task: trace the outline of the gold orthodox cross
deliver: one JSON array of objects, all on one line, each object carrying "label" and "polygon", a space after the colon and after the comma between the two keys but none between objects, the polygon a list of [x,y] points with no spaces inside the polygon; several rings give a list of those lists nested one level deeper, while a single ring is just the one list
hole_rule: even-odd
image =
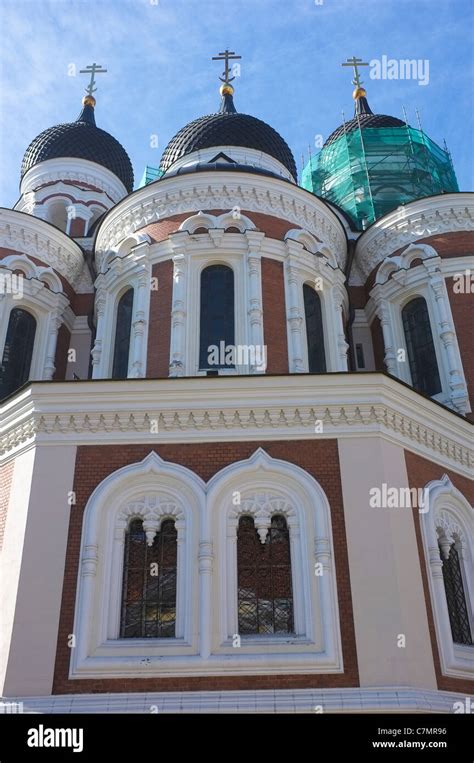
[{"label": "gold orthodox cross", "polygon": [[108,71],[95,63],[91,64],[93,65],[88,65],[84,70],[80,70],[79,74],[80,73],[90,74],[91,79],[86,91],[91,97],[96,90],[98,89],[93,86],[96,84],[94,78],[96,73],[104,73]]},{"label": "gold orthodox cross", "polygon": [[346,63],[340,64],[343,66],[349,66],[353,68],[355,76],[352,82],[358,89],[362,86],[362,80],[360,80],[359,74],[358,67],[363,66],[368,66],[369,64],[362,61],[363,60],[354,56],[350,59],[348,58]]}]

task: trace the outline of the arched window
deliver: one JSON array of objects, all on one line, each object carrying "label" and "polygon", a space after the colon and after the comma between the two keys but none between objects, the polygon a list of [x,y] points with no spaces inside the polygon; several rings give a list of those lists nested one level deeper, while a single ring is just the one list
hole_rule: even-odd
[{"label": "arched window", "polygon": [[22,309],[14,308],[10,314],[0,372],[0,398],[5,397],[25,383],[29,378],[36,328],[36,320],[30,313]]},{"label": "arched window", "polygon": [[238,619],[239,635],[290,633],[294,632],[293,619],[293,604],[289,533],[285,517],[279,515],[274,515],[264,543],[261,543],[252,517],[242,516],[239,521],[237,540],[238,594]]},{"label": "arched window", "polygon": [[[200,345],[199,366],[201,370],[207,369],[230,368],[235,367],[234,338],[234,274],[232,268],[222,265],[211,265],[203,270],[201,274],[200,319]],[[232,345],[232,353],[228,352],[226,357],[226,348]]]},{"label": "arched window", "polygon": [[129,361],[131,329],[133,301],[134,289],[130,288],[123,294],[118,303],[116,322],[116,329],[114,347],[112,378],[117,379],[123,379],[127,378]]},{"label": "arched window", "polygon": [[308,284],[304,284],[303,288],[304,304],[306,323],[307,342],[308,354],[308,370],[312,373],[322,373],[326,372],[326,365],[324,343],[324,338],[322,318],[321,301],[319,296],[313,287]]},{"label": "arched window", "polygon": [[440,540],[439,546],[442,563],[442,570],[451,630],[454,643],[461,644],[472,645],[473,643],[468,611],[461,568],[458,551],[455,543],[450,544]]},{"label": "arched window", "polygon": [[434,395],[442,391],[427,305],[424,297],[417,297],[406,304],[402,311],[402,318],[412,382],[412,386],[417,390],[429,396]]},{"label": "arched window", "polygon": [[163,520],[160,531],[155,536],[151,546],[147,544],[147,539],[142,520],[137,518],[131,522],[126,534],[122,601],[121,638],[175,638],[176,616],[177,546],[177,535],[174,520]]}]

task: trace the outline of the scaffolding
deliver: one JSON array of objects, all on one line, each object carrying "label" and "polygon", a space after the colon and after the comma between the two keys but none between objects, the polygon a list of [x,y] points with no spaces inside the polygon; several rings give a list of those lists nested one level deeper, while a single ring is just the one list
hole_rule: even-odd
[{"label": "scaffolding", "polygon": [[302,187],[342,208],[350,217],[357,229],[361,230],[400,205],[417,199],[446,192],[455,192],[459,190],[450,154],[432,141],[422,130],[413,128],[407,124],[394,127],[364,127],[359,126],[354,130],[346,130],[336,139],[322,148],[319,153],[311,157],[302,174]]}]

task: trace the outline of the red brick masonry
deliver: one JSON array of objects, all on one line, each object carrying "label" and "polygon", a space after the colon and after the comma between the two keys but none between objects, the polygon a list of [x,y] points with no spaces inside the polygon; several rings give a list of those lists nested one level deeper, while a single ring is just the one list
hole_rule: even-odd
[{"label": "red brick masonry", "polygon": [[194,471],[206,481],[227,465],[250,457],[258,447],[264,448],[269,455],[299,465],[318,480],[327,495],[331,509],[344,666],[345,674],[264,676],[227,676],[217,677],[108,679],[104,680],[68,679],[70,652],[67,635],[72,633],[83,514],[86,503],[95,487],[108,475],[125,465],[141,461],[153,448],[143,445],[78,446],[74,487],[77,502],[71,512],[55,670],[53,693],[98,692],[124,692],[290,688],[351,687],[359,685],[345,527],[337,442],[333,440],[316,441],[302,440],[289,442],[239,442],[163,445],[156,446],[154,450],[165,460],[181,464]]}]

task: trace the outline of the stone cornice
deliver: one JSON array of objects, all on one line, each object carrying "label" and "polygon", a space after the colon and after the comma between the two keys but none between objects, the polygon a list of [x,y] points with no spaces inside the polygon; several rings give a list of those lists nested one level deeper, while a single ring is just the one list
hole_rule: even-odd
[{"label": "stone cornice", "polygon": [[96,240],[96,251],[99,257],[116,246],[125,238],[147,225],[183,212],[196,212],[202,209],[232,209],[238,206],[243,212],[252,211],[270,215],[290,221],[304,228],[329,246],[335,253],[341,265],[344,265],[346,253],[346,240],[343,227],[335,214],[317,198],[293,184],[273,178],[244,173],[206,172],[163,179],[141,189],[125,199],[109,212],[101,223]]},{"label": "stone cornice", "polygon": [[[58,444],[63,443],[91,444],[138,443],[195,442],[237,440],[361,437],[378,433],[396,443],[463,474],[471,475],[473,459],[471,424],[387,376],[378,373],[356,374],[342,373],[319,376],[304,375],[260,377],[257,385],[255,377],[184,378],[180,379],[72,382],[33,384],[1,406],[0,454],[6,457],[34,443]],[[315,433],[315,421],[323,421],[322,432]]]},{"label": "stone cornice", "polygon": [[402,247],[435,234],[474,230],[474,193],[456,193],[424,198],[400,207],[378,220],[358,239],[356,247],[356,260],[366,279],[374,268],[388,256]]},{"label": "stone cornice", "polygon": [[[55,183],[59,181],[68,181],[87,184],[96,188],[103,192],[115,203],[128,194],[127,189],[116,175],[102,165],[80,158],[67,157],[47,160],[33,166],[22,178],[20,191],[23,197],[28,192],[35,191],[38,187],[48,183]],[[17,204],[23,205],[22,197]]]},{"label": "stone cornice", "polygon": [[12,210],[1,208],[0,213],[0,247],[12,250],[35,257],[51,267],[63,276],[73,286],[84,268],[84,258],[83,253],[79,246],[67,235],[53,226],[40,219],[27,214]]}]

